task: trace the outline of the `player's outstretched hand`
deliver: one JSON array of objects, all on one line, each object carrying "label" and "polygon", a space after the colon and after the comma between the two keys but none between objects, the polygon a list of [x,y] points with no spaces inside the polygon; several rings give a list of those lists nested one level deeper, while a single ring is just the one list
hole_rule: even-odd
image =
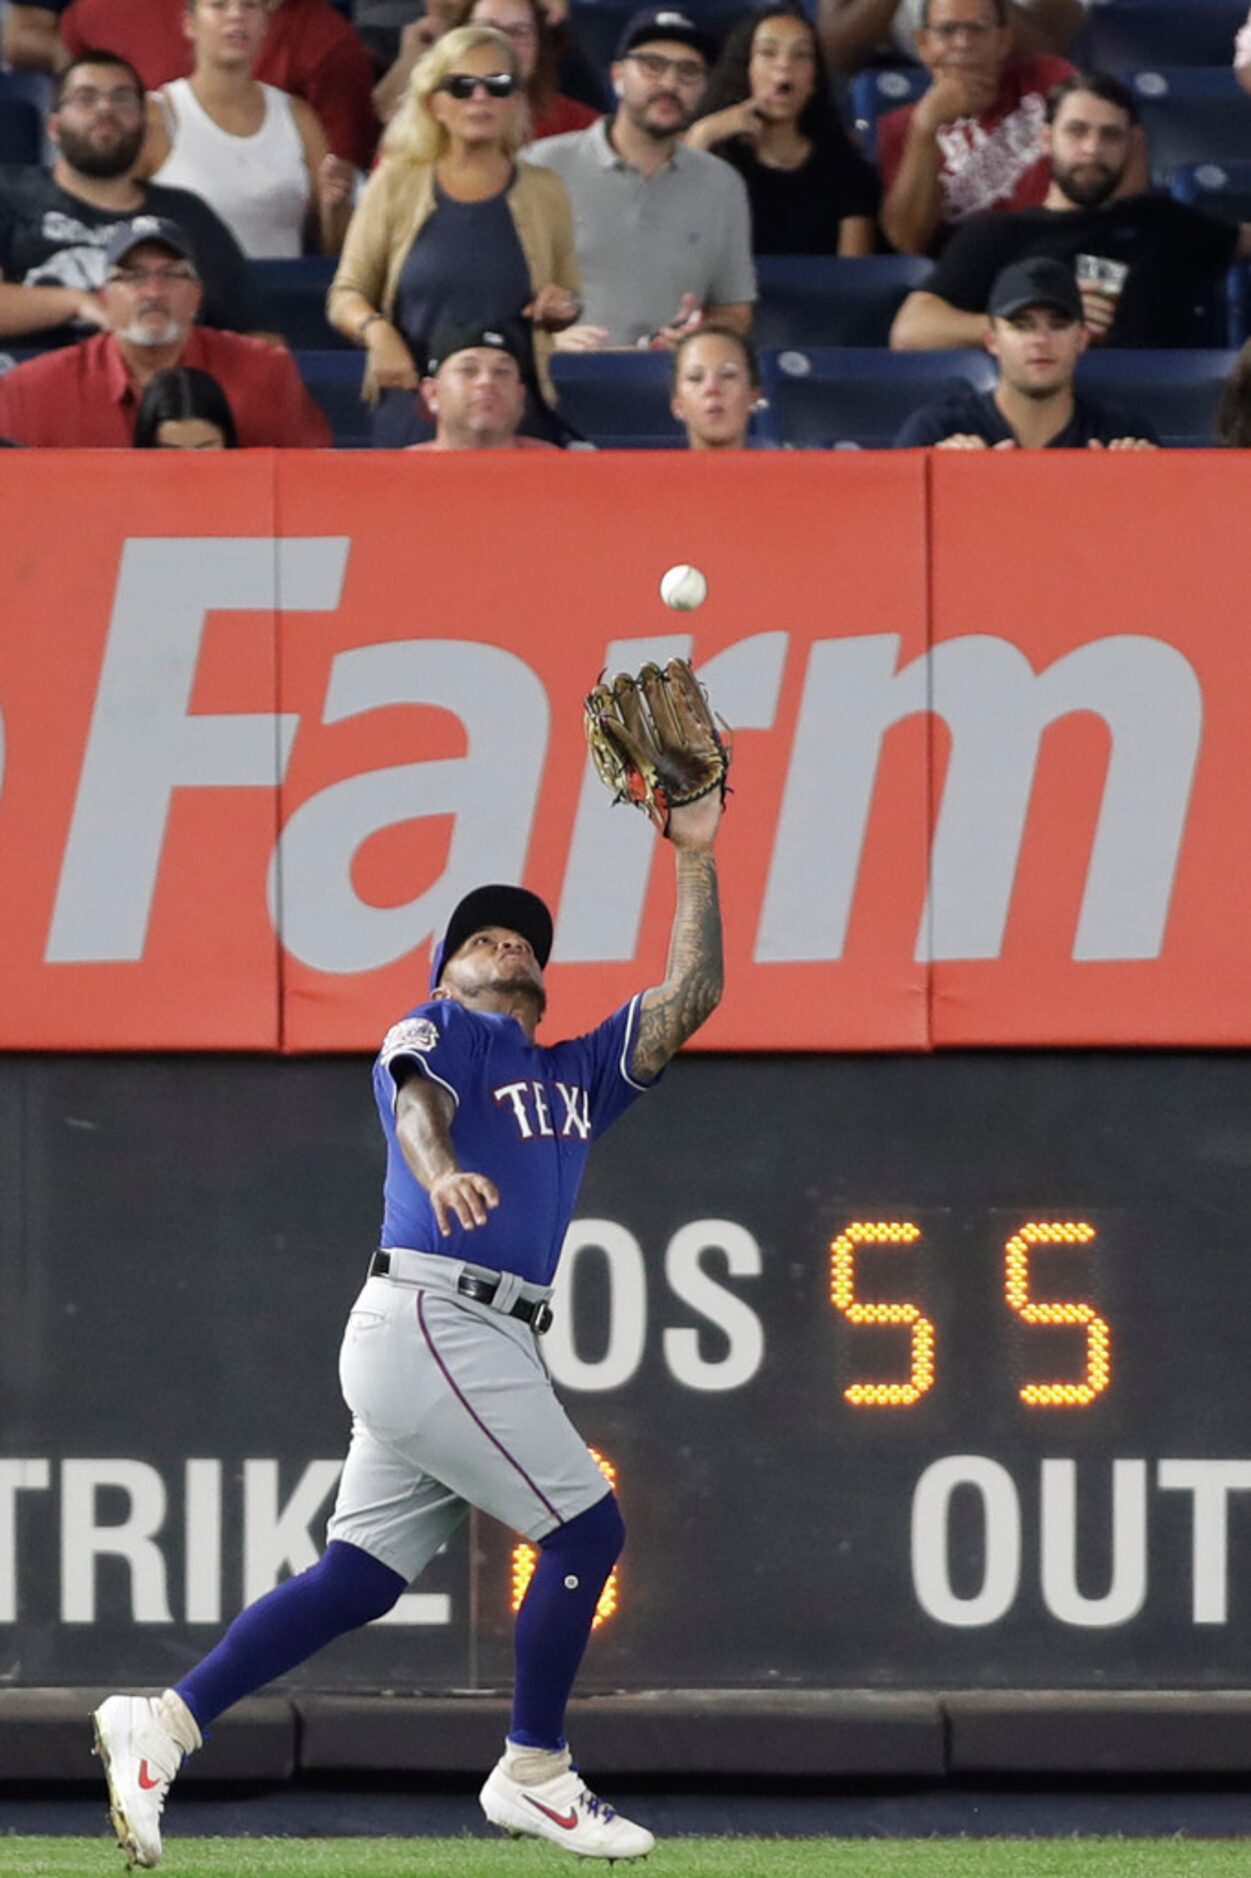
[{"label": "player's outstretched hand", "polygon": [[724,806],[720,790],[714,790],[691,803],[671,808],[667,834],[674,847],[680,850],[697,851],[710,851],[713,847],[720,824]]},{"label": "player's outstretched hand", "polygon": [[451,1170],[436,1177],[428,1190],[441,1236],[450,1236],[454,1219],[463,1229],[470,1230],[487,1224],[488,1212],[498,1207],[500,1196],[495,1183],[486,1175],[462,1170]]}]

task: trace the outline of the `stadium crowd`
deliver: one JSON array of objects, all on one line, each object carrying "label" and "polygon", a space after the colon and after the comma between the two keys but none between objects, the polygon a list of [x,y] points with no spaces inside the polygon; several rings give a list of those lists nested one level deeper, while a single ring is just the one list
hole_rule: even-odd
[{"label": "stadium crowd", "polygon": [[[1251,226],[1251,23],[1230,12],[1223,68],[1193,64],[1157,0],[1002,0],[779,0],[735,15],[719,0],[627,10],[621,0],[43,0],[4,8],[0,112],[0,437],[30,447],[420,446],[439,450],[622,441],[715,448],[884,441],[838,425],[792,433],[764,395],[780,371],[802,407],[805,378],[834,399],[839,383],[907,370],[899,354],[922,354],[897,446],[1134,448],[1249,440],[1246,322]],[[628,410],[616,433],[579,421],[577,386],[618,384]],[[1154,393],[1184,381],[1199,386],[1190,420],[1152,421]],[[1100,361],[1124,354],[1123,397],[1100,395]]]}]

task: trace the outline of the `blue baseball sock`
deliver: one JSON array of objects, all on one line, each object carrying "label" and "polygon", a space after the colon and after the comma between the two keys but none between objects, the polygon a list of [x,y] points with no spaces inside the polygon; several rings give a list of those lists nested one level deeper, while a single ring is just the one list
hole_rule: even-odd
[{"label": "blue baseball sock", "polygon": [[610,1491],[589,1510],[557,1528],[539,1542],[540,1556],[515,1623],[516,1679],[509,1739],[519,1746],[555,1750],[564,1747],[564,1711],[587,1644],[598,1599],[624,1544],[625,1529],[615,1495]]},{"label": "blue baseball sock", "polygon": [[228,1707],[310,1657],[335,1638],[390,1611],[407,1585],[401,1576],[355,1545],[332,1540],[318,1564],[278,1585],[237,1617],[219,1644],[176,1687],[202,1730]]}]

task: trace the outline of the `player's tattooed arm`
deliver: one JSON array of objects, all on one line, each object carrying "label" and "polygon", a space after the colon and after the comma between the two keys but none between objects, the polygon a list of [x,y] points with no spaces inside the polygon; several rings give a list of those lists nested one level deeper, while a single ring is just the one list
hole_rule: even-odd
[{"label": "player's tattooed arm", "polygon": [[715,1009],[721,997],[724,978],[721,923],[716,865],[712,847],[721,805],[716,802],[716,813],[699,802],[686,811],[676,811],[671,828],[677,850],[677,901],[664,983],[643,994],[630,1074],[640,1081],[652,1080]]},{"label": "player's tattooed arm", "polygon": [[488,1212],[499,1205],[499,1191],[488,1176],[460,1168],[451,1137],[454,1103],[448,1092],[415,1071],[399,1088],[396,1110],[397,1138],[409,1168],[429,1194],[440,1235],[450,1236],[454,1223],[467,1230],[487,1224]]}]

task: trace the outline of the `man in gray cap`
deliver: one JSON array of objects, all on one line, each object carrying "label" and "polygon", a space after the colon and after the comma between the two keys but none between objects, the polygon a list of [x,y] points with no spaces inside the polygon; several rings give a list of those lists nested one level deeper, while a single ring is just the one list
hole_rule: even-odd
[{"label": "man in gray cap", "polygon": [[610,73],[619,105],[614,116],[577,131],[539,141],[526,151],[527,160],[554,170],[563,180],[572,205],[585,321],[557,337],[557,349],[650,344],[668,345],[707,316],[747,333],[756,296],[748,196],[740,176],[718,158],[683,144],[681,138],[697,114],[717,44],[697,21],[678,7],[651,6],[634,15],[623,32]]},{"label": "man in gray cap", "polygon": [[1074,391],[1076,366],[1089,341],[1081,294],[1072,267],[1058,260],[1037,255],[1002,269],[990,291],[985,345],[999,365],[999,382],[992,392],[978,392],[971,386],[913,413],[896,438],[896,448],[932,445],[944,449],[1086,448],[1091,449],[1145,449],[1158,447],[1151,425]]}]

